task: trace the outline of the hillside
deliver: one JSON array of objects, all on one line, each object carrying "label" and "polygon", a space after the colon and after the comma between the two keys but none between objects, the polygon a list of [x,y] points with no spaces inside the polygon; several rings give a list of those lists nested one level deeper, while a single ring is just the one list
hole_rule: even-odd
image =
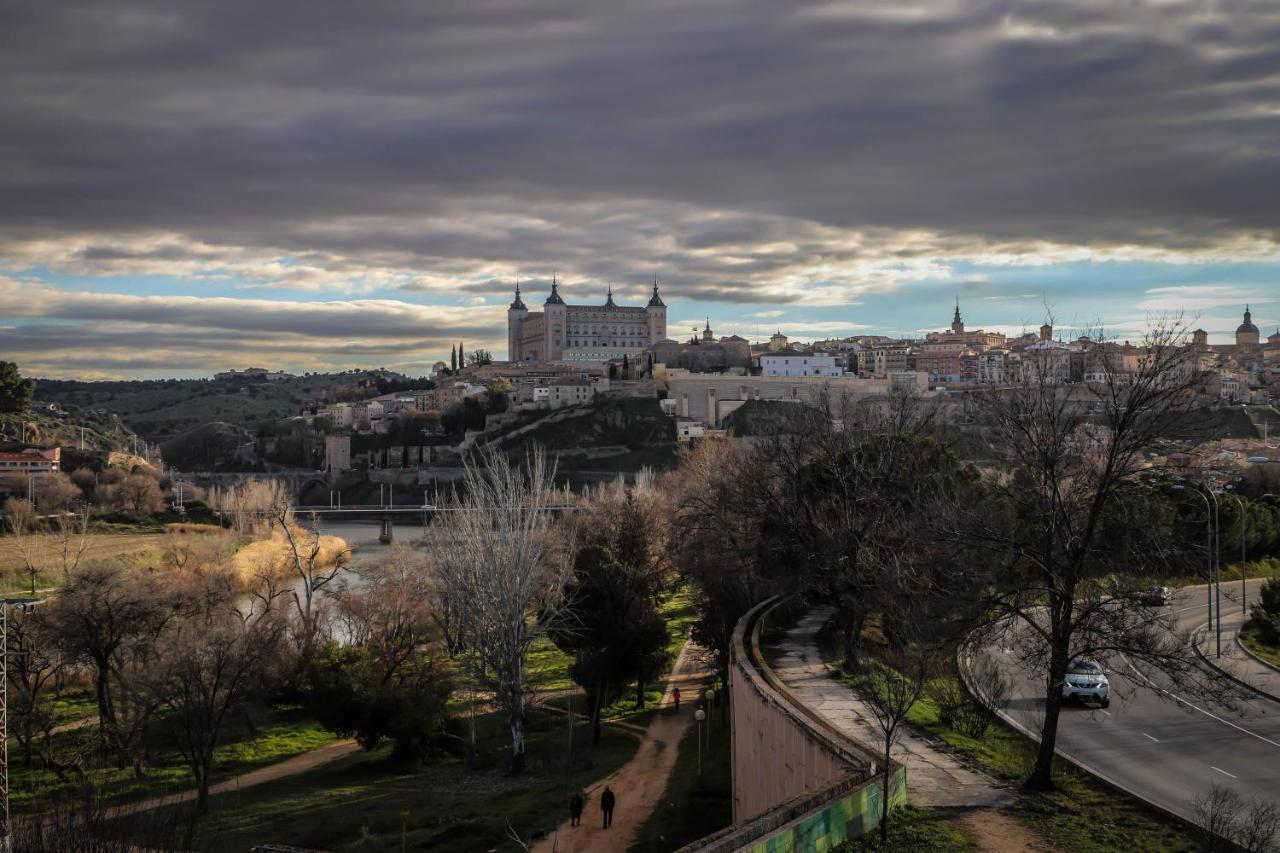
[{"label": "hillside", "polygon": [[397,386],[424,385],[424,380],[413,380],[385,371],[353,371],[344,373],[307,375],[274,382],[243,380],[179,380],[115,381],[37,380],[36,399],[38,404],[54,403],[71,413],[93,418],[118,414],[122,424],[152,443],[164,441],[207,423],[221,422],[252,431],[262,421],[294,415],[307,405],[330,398],[358,398],[372,396]]},{"label": "hillside", "polygon": [[495,442],[509,454],[518,458],[535,447],[542,447],[558,457],[561,468],[568,470],[638,470],[642,467],[671,468],[676,460],[675,423],[661,412],[658,401],[652,398],[613,398],[600,400],[594,405],[560,409],[497,438]]}]

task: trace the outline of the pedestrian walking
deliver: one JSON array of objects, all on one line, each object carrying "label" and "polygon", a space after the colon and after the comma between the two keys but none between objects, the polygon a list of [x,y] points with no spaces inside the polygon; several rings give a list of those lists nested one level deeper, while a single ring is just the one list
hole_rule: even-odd
[{"label": "pedestrian walking", "polygon": [[603,828],[607,829],[611,827],[616,800],[615,795],[610,788],[606,786],[601,796],[601,807],[603,815]]},{"label": "pedestrian walking", "polygon": [[584,800],[580,792],[575,792],[570,799],[569,806],[571,817],[571,826],[579,826],[581,817],[584,807]]},{"label": "pedestrian walking", "polygon": [[675,711],[678,713],[680,702],[681,694],[680,689],[677,687],[673,689],[672,696]]}]

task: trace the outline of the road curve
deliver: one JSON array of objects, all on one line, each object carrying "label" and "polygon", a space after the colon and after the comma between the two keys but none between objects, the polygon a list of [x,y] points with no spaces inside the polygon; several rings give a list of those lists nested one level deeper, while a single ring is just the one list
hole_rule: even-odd
[{"label": "road curve", "polygon": [[[1125,660],[1109,661],[1112,696],[1111,708],[1063,708],[1057,743],[1060,753],[1080,763],[1112,783],[1174,814],[1192,820],[1195,798],[1217,784],[1232,787],[1246,797],[1261,795],[1280,801],[1280,702],[1256,696],[1243,701],[1233,710],[1178,696],[1159,675],[1135,671]],[[1038,733],[1043,717],[1043,680],[1016,667],[1012,655],[997,647],[982,650],[1000,664],[1015,684],[1008,716],[1022,727]],[[1181,629],[1188,632],[1207,620],[1204,586],[1176,591],[1169,607]],[[1222,613],[1239,608],[1239,584],[1222,589]],[[1261,581],[1251,581],[1248,595],[1254,596]]]}]

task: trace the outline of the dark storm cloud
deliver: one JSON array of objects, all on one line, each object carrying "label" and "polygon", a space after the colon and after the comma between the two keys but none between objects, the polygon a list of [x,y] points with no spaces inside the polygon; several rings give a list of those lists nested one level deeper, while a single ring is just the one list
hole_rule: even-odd
[{"label": "dark storm cloud", "polygon": [[[410,267],[473,269],[484,261],[576,265],[594,272],[647,274],[660,261],[695,266],[697,250],[768,241],[788,217],[816,227],[921,229],[985,239],[1095,245],[1128,242],[1190,250],[1245,231],[1275,238],[1280,221],[1272,188],[1280,181],[1280,10],[1272,3],[957,2],[849,3],[702,2],[605,4],[488,2],[409,4],[318,2],[122,3],[10,4],[0,23],[0,224],[11,237],[166,230],[218,245],[389,258]],[[489,230],[470,219],[497,198],[531,221]],[[683,214],[690,233],[670,236],[660,217],[672,211]],[[702,211],[735,211],[739,222],[691,224]],[[417,233],[385,226],[399,218],[427,221]],[[713,263],[689,276],[720,287]],[[610,202],[629,214],[611,223]]]}]

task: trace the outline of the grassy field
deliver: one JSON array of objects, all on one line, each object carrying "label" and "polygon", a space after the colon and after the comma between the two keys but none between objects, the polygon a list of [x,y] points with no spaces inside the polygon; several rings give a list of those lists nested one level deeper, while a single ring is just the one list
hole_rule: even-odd
[{"label": "grassy field", "polygon": [[[92,534],[81,564],[121,557],[130,557],[148,552],[156,548],[163,539],[163,533],[134,533],[114,534]],[[0,591],[8,593],[25,593],[30,591],[30,581],[14,537],[4,535],[0,540]],[[32,536],[35,553],[49,553],[59,546],[55,536]],[[42,589],[59,583],[61,578],[43,573],[37,576],[37,588]],[[40,559],[38,563],[47,563],[48,559]]]},{"label": "grassy field", "polygon": [[1260,658],[1274,666],[1280,667],[1280,647],[1266,644],[1261,639],[1257,628],[1247,623],[1240,633],[1240,640],[1248,649]]},{"label": "grassy field", "polygon": [[700,774],[698,763],[698,735],[696,725],[680,741],[677,761],[663,794],[659,807],[640,828],[629,853],[665,853],[712,833],[732,823],[731,747],[727,702],[710,714],[708,726],[705,730]]},{"label": "grassy field", "polygon": [[487,714],[477,719],[478,745],[483,761],[473,768],[460,758],[442,755],[426,765],[392,760],[389,748],[363,751],[313,771],[237,794],[222,794],[211,798],[211,812],[201,831],[212,851],[244,851],[254,844],[270,842],[337,851],[400,850],[403,830],[405,849],[450,853],[521,849],[508,837],[508,826],[525,841],[542,837],[567,815],[567,792],[585,786],[627,762],[640,742],[633,736],[607,728],[602,745],[592,751],[584,725],[579,721],[571,735],[564,715],[535,711],[529,714],[527,738],[528,773],[513,777],[503,773],[510,747],[510,734],[498,714]]},{"label": "grassy field", "polygon": [[[110,758],[91,748],[97,737],[96,725],[62,731],[54,735],[55,755],[65,756],[77,748],[85,750],[89,777],[108,802],[126,802],[194,787],[190,771],[174,747],[162,721],[155,726],[149,741],[145,778],[137,780],[131,768],[118,769]],[[243,724],[231,724],[226,742],[215,753],[215,783],[314,749],[334,740],[334,735],[322,729],[297,707],[283,707],[256,712],[253,731]],[[69,790],[74,783],[61,781],[37,762],[27,765],[15,740],[10,746],[11,766],[11,806],[16,813],[30,812],[46,797]],[[77,719],[96,713],[91,700],[77,693],[56,707]]]}]

